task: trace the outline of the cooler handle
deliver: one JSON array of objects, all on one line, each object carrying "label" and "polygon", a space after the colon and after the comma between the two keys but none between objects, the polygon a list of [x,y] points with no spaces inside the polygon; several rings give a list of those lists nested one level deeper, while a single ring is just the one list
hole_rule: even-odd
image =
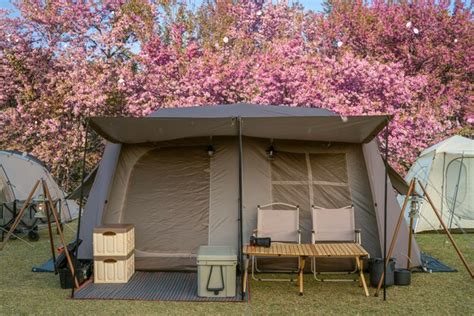
[{"label": "cooler handle", "polygon": [[221,282],[222,286],[220,287],[214,288],[210,288],[210,282],[213,271],[214,265],[211,265],[206,288],[209,291],[214,292],[214,295],[218,295],[220,291],[224,290],[225,288],[224,282],[223,269],[222,265],[219,266],[220,268]]}]

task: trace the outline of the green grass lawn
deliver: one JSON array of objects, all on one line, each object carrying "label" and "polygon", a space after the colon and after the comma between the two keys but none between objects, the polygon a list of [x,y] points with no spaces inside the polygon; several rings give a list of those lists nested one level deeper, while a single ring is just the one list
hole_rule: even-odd
[{"label": "green grass lawn", "polygon": [[[51,273],[31,273],[31,265],[42,263],[50,257],[47,231],[42,230],[40,241],[34,244],[33,248],[18,240],[11,240],[0,254],[0,315],[9,314],[176,314],[284,314],[292,313],[317,314],[404,314],[412,313],[436,315],[447,314],[474,315],[474,282],[467,273],[445,236],[438,234],[417,235],[417,239],[422,249],[459,270],[459,273],[438,273],[434,274],[418,273],[413,275],[411,287],[392,287],[387,290],[388,299],[385,303],[381,298],[363,296],[360,288],[355,283],[316,283],[308,274],[305,279],[305,296],[298,296],[296,286],[285,282],[251,282],[251,303],[210,303],[121,301],[69,300],[70,290],[62,290],[59,285],[59,277]],[[468,235],[456,235],[455,238],[474,269],[474,234]],[[72,229],[64,228],[69,241],[73,238]]]}]

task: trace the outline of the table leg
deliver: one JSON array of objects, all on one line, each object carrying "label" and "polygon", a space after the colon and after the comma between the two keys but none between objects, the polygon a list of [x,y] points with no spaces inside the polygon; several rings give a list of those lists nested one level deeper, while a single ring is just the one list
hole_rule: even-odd
[{"label": "table leg", "polygon": [[247,254],[244,261],[244,270],[243,287],[243,293],[246,293],[247,287],[248,277],[248,273],[249,257]]},{"label": "table leg", "polygon": [[357,265],[359,269],[359,273],[360,281],[361,282],[364,289],[365,295],[367,298],[369,295],[369,294],[363,270],[363,262],[360,257],[356,257]]},{"label": "table leg", "polygon": [[306,259],[305,257],[301,257],[300,260],[299,275],[298,279],[299,283],[299,295],[302,296],[303,294],[304,288],[304,275],[305,259]]}]

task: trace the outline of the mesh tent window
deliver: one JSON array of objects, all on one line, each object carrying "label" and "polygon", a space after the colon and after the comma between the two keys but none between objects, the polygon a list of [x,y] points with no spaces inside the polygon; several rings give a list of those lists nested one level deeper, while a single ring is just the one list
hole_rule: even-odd
[{"label": "mesh tent window", "polygon": [[449,209],[454,212],[457,216],[473,220],[474,218],[474,211],[470,199],[470,194],[469,181],[473,176],[474,170],[472,165],[474,161],[474,157],[458,157],[448,163],[446,169],[445,178],[446,176],[445,195],[446,203]]},{"label": "mesh tent window", "polygon": [[271,170],[272,202],[283,202],[298,205],[300,206],[300,227],[302,230],[302,242],[310,242],[311,238],[309,233],[312,229],[311,224],[311,205],[315,204],[324,207],[339,207],[346,206],[351,204],[351,198],[349,186],[346,159],[346,154],[342,153],[303,153],[281,152],[279,151],[271,162]]}]

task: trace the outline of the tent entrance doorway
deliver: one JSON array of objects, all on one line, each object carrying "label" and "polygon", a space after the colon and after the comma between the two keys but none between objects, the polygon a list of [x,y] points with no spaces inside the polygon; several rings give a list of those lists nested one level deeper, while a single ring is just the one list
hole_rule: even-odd
[{"label": "tent entrance doorway", "polygon": [[135,224],[136,230],[136,252],[143,260],[142,268],[147,269],[147,264],[160,259],[182,261],[177,265],[182,265],[183,257],[193,262],[200,245],[207,244],[209,239],[209,204],[210,182],[210,159],[206,151],[200,146],[188,146],[184,147],[156,148],[148,151],[139,158],[132,169],[124,202],[122,214],[123,218],[122,222]]}]

